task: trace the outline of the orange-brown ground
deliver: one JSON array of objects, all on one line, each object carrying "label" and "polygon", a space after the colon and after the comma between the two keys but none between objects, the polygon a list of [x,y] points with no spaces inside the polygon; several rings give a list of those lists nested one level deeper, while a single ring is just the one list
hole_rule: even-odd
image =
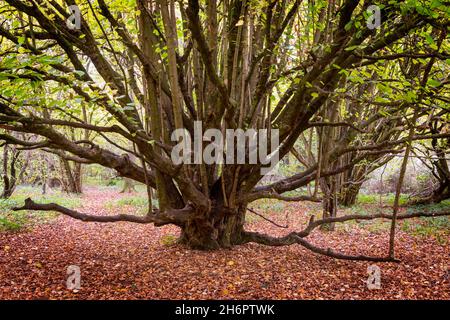
[{"label": "orange-brown ground", "polygon": [[[27,232],[0,232],[0,299],[450,299],[450,245],[438,244],[433,238],[415,237],[399,230],[397,234],[396,253],[401,263],[383,263],[377,264],[381,269],[381,290],[369,290],[366,285],[368,262],[343,261],[317,255],[298,245],[286,247],[270,247],[254,244],[239,246],[232,249],[212,252],[191,251],[179,245],[169,245],[165,243],[168,235],[177,235],[177,228],[172,226],[160,227],[127,223],[104,224],[94,223],[85,223],[61,216],[51,223],[40,225]],[[308,238],[315,244],[349,253],[362,253],[383,256],[387,250],[387,232],[372,233],[353,224],[334,232],[316,231]],[[281,229],[263,220],[253,221],[246,228],[282,235],[292,229],[299,230],[306,220],[311,207],[306,204],[290,204],[288,208],[290,229]],[[125,211],[124,207],[111,208],[105,207],[105,202],[124,196],[116,191],[89,189],[83,197],[83,206],[80,211],[99,214],[110,214],[114,211]],[[81,269],[82,289],[75,294],[66,289],[66,270],[69,265],[78,265]],[[277,213],[271,217],[282,223],[286,223],[284,214]]]}]

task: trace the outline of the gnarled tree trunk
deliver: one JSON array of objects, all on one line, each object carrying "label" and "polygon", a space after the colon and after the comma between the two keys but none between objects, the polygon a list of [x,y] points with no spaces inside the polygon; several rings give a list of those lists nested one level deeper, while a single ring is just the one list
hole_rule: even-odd
[{"label": "gnarled tree trunk", "polygon": [[[221,207],[223,208],[215,208],[211,212],[210,218],[193,219],[189,221],[182,227],[181,232],[180,243],[184,244],[194,249],[208,250],[222,248],[229,248],[235,245],[241,244],[243,240],[243,228],[245,217],[245,208],[240,208],[233,210]],[[222,213],[214,214],[214,212],[222,211]]]}]

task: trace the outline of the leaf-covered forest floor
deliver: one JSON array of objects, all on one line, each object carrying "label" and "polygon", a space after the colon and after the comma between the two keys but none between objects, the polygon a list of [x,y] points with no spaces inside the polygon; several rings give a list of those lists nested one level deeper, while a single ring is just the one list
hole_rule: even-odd
[{"label": "leaf-covered forest floor", "polygon": [[[396,254],[402,263],[380,263],[381,275],[381,290],[368,290],[366,283],[368,262],[342,261],[315,254],[300,246],[272,247],[250,244],[213,252],[192,251],[173,242],[179,231],[173,226],[158,227],[128,223],[102,224],[77,221],[65,216],[59,216],[45,223],[40,223],[25,229],[0,231],[0,299],[450,299],[450,250],[447,220],[433,229],[422,220],[399,224],[396,240]],[[388,222],[379,221],[367,224],[354,222],[341,225],[333,232],[316,230],[309,238],[312,243],[344,252],[358,254],[385,255],[388,247]],[[302,228],[311,214],[320,214],[320,204],[290,203],[285,205],[258,203],[252,207],[281,224],[288,224],[290,228],[282,229],[256,216],[249,216],[247,229],[279,235]],[[73,205],[83,212],[106,214],[124,212],[140,214],[145,203],[140,200],[144,193],[122,194],[111,188],[89,188]],[[66,289],[67,268],[71,264],[81,268],[81,288],[77,293]],[[381,210],[374,204],[365,204],[344,210],[361,213],[372,210]]]}]

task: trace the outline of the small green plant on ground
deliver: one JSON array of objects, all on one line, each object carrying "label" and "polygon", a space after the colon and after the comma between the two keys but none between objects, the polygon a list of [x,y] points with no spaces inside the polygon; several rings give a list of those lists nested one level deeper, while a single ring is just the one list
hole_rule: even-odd
[{"label": "small green plant on ground", "polygon": [[161,245],[170,246],[176,244],[178,240],[178,236],[174,235],[165,235],[161,237],[159,241]]}]

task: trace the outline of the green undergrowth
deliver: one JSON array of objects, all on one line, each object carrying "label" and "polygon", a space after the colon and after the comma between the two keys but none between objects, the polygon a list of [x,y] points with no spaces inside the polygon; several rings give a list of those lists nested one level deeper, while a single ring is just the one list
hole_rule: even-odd
[{"label": "green undergrowth", "polygon": [[67,194],[62,192],[52,191],[46,194],[42,194],[41,189],[32,187],[19,187],[9,199],[0,199],[0,231],[19,231],[23,229],[31,228],[35,225],[50,222],[58,216],[59,213],[47,211],[31,211],[27,210],[19,211],[13,211],[12,208],[22,206],[26,198],[30,198],[37,203],[55,203],[68,208],[75,208],[81,204],[81,200],[80,196]]}]

